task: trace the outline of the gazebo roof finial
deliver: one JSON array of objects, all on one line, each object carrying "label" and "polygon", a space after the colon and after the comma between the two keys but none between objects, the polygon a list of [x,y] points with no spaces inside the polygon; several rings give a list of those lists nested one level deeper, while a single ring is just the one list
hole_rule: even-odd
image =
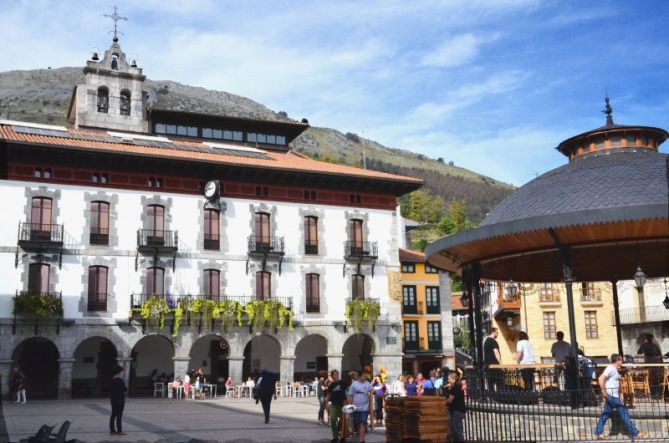
[{"label": "gazebo roof finial", "polygon": [[610,104],[610,99],[608,95],[608,93],[606,93],[605,98],[605,108],[602,112],[606,114],[606,126],[609,127],[614,125],[612,117],[613,108]]}]

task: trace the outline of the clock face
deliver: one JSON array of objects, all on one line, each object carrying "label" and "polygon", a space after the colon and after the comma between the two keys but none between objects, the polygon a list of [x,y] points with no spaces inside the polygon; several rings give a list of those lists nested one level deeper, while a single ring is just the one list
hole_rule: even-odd
[{"label": "clock face", "polygon": [[216,183],[213,181],[209,181],[205,186],[204,193],[205,197],[210,198],[214,197],[215,194],[217,189]]}]

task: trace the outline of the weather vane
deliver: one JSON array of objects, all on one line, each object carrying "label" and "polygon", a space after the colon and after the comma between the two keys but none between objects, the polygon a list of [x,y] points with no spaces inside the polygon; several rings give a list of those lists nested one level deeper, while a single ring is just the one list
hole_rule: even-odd
[{"label": "weather vane", "polygon": [[[109,14],[105,14],[102,16],[110,18],[114,23],[114,41],[118,40],[117,34],[119,34],[119,33],[123,35],[123,33],[118,31],[117,26],[118,28],[118,22],[122,20],[126,20],[127,22],[127,17],[122,17],[118,15],[116,6],[114,6],[114,13],[110,15]],[[112,32],[111,30],[110,33]]]},{"label": "weather vane", "polygon": [[610,99],[608,95],[608,93],[606,93],[605,98],[605,108],[602,112],[606,114],[606,122],[607,126],[612,126],[613,124],[612,114],[613,110],[611,105],[610,104]]}]

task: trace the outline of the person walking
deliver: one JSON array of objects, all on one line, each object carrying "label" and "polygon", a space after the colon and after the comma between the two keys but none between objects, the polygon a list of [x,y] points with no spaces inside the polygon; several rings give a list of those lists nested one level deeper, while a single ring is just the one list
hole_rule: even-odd
[{"label": "person walking", "polygon": [[[516,363],[522,365],[532,365],[536,364],[534,352],[527,333],[522,330],[519,334],[519,338],[516,349]],[[534,376],[535,368],[528,368],[520,370],[526,391],[534,391]]]},{"label": "person walking", "polygon": [[278,379],[278,374],[264,369],[261,373],[255,386],[257,391],[256,404],[260,401],[263,409],[265,420],[265,424],[270,424],[270,408],[272,399],[277,400],[276,389],[276,383]]},{"label": "person walking", "polygon": [[16,392],[16,399],[15,403],[19,404],[19,403],[23,404],[27,404],[26,395],[26,378],[23,372],[19,368],[15,368],[15,373],[14,384]]},{"label": "person walking", "polygon": [[373,379],[372,386],[374,394],[374,416],[376,425],[382,425],[383,419],[383,406],[384,398],[386,391],[386,385],[382,382],[380,374]]},{"label": "person walking", "polygon": [[617,411],[625,427],[626,427],[633,439],[643,438],[647,433],[637,429],[630,417],[626,407],[625,408],[623,395],[620,389],[620,369],[623,363],[623,358],[618,354],[612,354],[610,358],[610,363],[598,379],[598,383],[605,403],[600,417],[596,425],[595,432],[596,439],[604,439],[608,438],[604,434],[604,426],[613,413],[613,411]]},{"label": "person walking", "polygon": [[330,405],[329,410],[330,410],[329,415],[332,434],[332,439],[330,443],[345,442],[345,438],[339,438],[339,432],[342,422],[342,408],[346,399],[346,388],[344,382],[340,379],[338,370],[331,370],[330,375],[332,380],[328,387],[327,396],[327,400]]},{"label": "person walking", "polygon": [[111,407],[111,414],[109,423],[110,431],[110,435],[117,435],[122,436],[127,434],[122,431],[122,419],[125,403],[125,393],[127,390],[123,377],[124,369],[120,366],[116,366],[112,372],[112,379],[110,391]]},{"label": "person walking", "polygon": [[358,437],[359,443],[364,443],[369,414],[370,400],[370,393],[372,390],[372,386],[367,379],[367,376],[364,372],[357,381],[353,382],[348,391],[349,403],[353,404],[357,410],[353,413],[354,423],[354,429],[358,429]]},{"label": "person walking", "polygon": [[498,369],[492,369],[488,367],[491,365],[496,365],[501,364],[501,356],[496,338],[498,337],[498,332],[497,328],[491,328],[490,332],[483,345],[483,360],[485,375],[485,380],[487,384],[487,389],[492,392],[496,391],[498,387],[503,384],[503,373]]},{"label": "person walking", "polygon": [[451,435],[452,441],[457,442],[461,442],[465,441],[464,434],[464,420],[466,413],[465,396],[463,387],[458,372],[448,372],[448,388],[447,402],[449,410],[450,419]]},{"label": "person walking", "polygon": [[317,394],[317,398],[319,403],[318,419],[318,423],[322,425],[327,425],[324,419],[325,411],[327,404],[327,371],[321,370],[318,374],[318,379],[316,387]]}]

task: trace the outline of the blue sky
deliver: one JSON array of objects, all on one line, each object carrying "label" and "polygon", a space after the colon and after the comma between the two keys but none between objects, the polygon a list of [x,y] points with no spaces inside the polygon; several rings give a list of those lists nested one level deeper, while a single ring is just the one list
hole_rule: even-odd
[{"label": "blue sky", "polygon": [[246,96],[294,118],[308,117],[310,124],[358,133],[384,144],[447,160],[517,186],[567,160],[553,149],[563,139],[604,124],[603,99],[606,89],[611,97],[616,123],[669,127],[669,25],[669,1],[562,1],[512,0],[376,1],[176,1],[158,0],[124,1],[24,1],[4,1],[0,24],[4,39],[0,51],[0,71],[82,65],[93,50],[104,50],[110,43],[111,22],[101,16],[116,4],[129,21],[121,23],[121,46],[155,80],[167,79]]}]

